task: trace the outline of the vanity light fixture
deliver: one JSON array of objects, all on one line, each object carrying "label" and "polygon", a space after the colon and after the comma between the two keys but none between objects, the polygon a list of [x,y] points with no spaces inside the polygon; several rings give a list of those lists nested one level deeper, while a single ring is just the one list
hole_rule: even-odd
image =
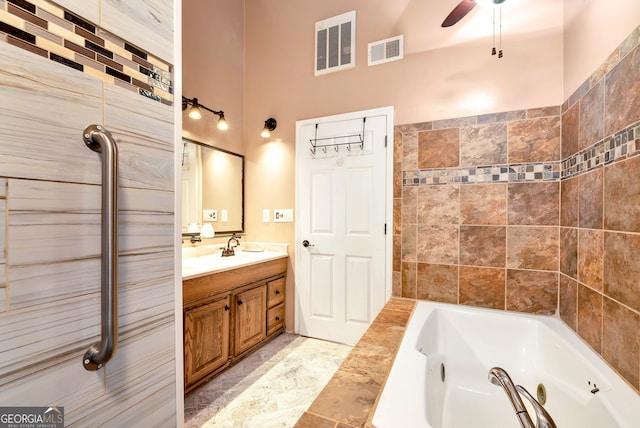
[{"label": "vanity light fixture", "polygon": [[190,108],[188,113],[189,117],[195,120],[197,120],[201,119],[202,115],[197,101],[197,98],[194,98],[192,107]]},{"label": "vanity light fixture", "polygon": [[225,119],[223,110],[217,111],[209,108],[204,105],[199,103],[197,98],[187,98],[183,96],[182,99],[182,111],[189,109],[188,114],[190,118],[197,120],[202,117],[201,109],[208,111],[218,116],[219,116],[217,127],[220,130],[224,130],[228,129],[228,125]]},{"label": "vanity light fixture", "polygon": [[271,131],[275,130],[277,126],[277,122],[274,118],[270,118],[265,121],[263,131],[262,129],[261,136],[263,138],[269,138],[271,135]]}]

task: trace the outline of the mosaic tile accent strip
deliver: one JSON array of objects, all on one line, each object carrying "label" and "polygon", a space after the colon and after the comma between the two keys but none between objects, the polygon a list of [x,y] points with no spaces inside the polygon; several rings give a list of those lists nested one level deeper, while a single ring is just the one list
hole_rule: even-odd
[{"label": "mosaic tile accent strip", "polygon": [[636,155],[640,153],[640,121],[639,121],[614,134],[599,141],[589,147],[562,161],[561,179],[570,178],[590,171],[596,168]]},{"label": "mosaic tile accent strip", "polygon": [[420,170],[414,171],[403,171],[403,186],[437,185],[454,184],[497,183],[509,183],[555,181],[560,180],[560,162],[551,162],[547,163],[515,164],[508,165],[478,166],[456,168]]},{"label": "mosaic tile accent strip", "polygon": [[136,47],[114,35],[46,0],[40,0],[32,2],[25,0],[0,0],[0,40],[98,78],[106,83],[121,86],[148,98],[170,106],[173,105],[173,66]]}]

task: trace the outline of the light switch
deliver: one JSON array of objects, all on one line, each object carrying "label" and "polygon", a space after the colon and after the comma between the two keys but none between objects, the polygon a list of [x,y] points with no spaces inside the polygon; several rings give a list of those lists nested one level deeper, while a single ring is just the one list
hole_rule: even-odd
[{"label": "light switch", "polygon": [[221,211],[221,221],[223,222],[227,222],[228,220],[228,210],[224,209],[222,210]]},{"label": "light switch", "polygon": [[269,209],[263,209],[262,218],[263,222],[269,222],[270,220],[270,213]]}]

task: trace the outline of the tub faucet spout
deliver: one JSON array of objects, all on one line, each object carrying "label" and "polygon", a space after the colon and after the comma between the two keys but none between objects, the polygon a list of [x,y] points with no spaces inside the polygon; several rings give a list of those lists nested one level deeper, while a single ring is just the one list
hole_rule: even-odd
[{"label": "tub faucet spout", "polygon": [[501,386],[504,390],[513,406],[514,410],[522,428],[536,428],[531,419],[525,407],[515,386],[510,377],[505,370],[499,367],[494,367],[489,371],[488,378],[494,385]]},{"label": "tub faucet spout", "polygon": [[537,428],[558,428],[550,415],[542,405],[523,387],[521,385],[517,385],[516,388],[519,393],[529,400],[535,411],[537,420],[536,423]]},{"label": "tub faucet spout", "polygon": [[[513,406],[522,428],[558,428],[549,414],[544,408],[525,388],[520,385],[514,385],[511,379],[505,370],[499,367],[494,367],[489,371],[488,379],[494,384],[502,387],[505,391]],[[531,403],[536,415],[536,424],[534,425],[519,395],[523,395]]]}]

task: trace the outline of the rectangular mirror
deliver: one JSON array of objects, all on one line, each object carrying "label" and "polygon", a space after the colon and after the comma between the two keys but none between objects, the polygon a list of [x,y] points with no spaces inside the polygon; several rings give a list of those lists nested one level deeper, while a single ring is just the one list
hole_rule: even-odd
[{"label": "rectangular mirror", "polygon": [[182,232],[202,232],[202,238],[208,237],[206,232],[210,225],[217,234],[243,233],[244,226],[244,156],[189,139],[183,137],[182,158]]}]

